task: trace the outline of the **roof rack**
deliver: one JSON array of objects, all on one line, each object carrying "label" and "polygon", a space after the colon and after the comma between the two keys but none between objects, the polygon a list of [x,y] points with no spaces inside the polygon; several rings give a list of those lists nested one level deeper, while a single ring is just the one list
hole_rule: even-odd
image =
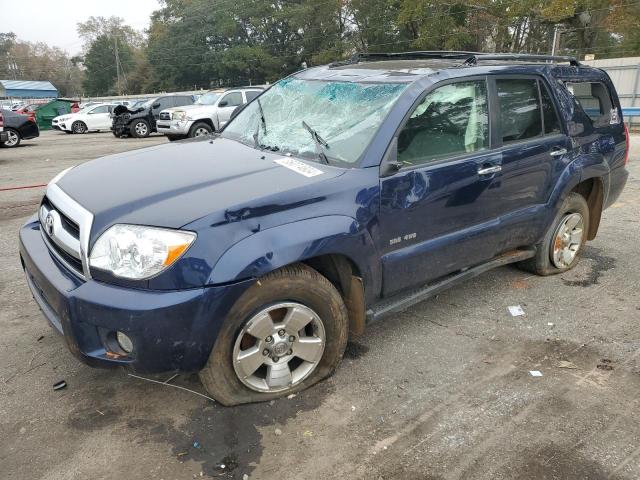
[{"label": "roof rack", "polygon": [[476,65],[478,61],[494,60],[513,61],[528,61],[551,62],[566,62],[573,66],[581,66],[580,62],[575,57],[567,56],[539,55],[534,54],[504,53],[491,53],[487,54],[483,53],[476,53],[466,59],[463,65]]},{"label": "roof rack", "polygon": [[335,62],[330,66],[335,66],[358,63],[364,61],[376,61],[418,59],[454,59],[463,60],[462,66],[470,66],[475,65],[480,61],[494,60],[507,61],[562,62],[567,62],[572,66],[580,66],[579,61],[575,57],[511,53],[485,53],[465,51],[410,51],[408,52],[372,53],[356,53],[349,60],[341,62]]}]

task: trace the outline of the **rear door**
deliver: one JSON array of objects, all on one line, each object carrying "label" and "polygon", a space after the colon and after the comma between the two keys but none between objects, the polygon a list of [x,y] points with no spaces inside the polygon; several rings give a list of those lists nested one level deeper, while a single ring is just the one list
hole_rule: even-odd
[{"label": "rear door", "polygon": [[218,118],[219,128],[222,128],[229,120],[232,114],[235,109],[243,104],[243,95],[241,91],[234,91],[226,94],[221,98],[218,104],[217,113]]},{"label": "rear door", "polygon": [[544,228],[545,206],[549,200],[557,177],[568,161],[571,143],[560,122],[555,102],[549,91],[544,78],[536,76],[498,76],[489,78],[496,114],[495,143],[502,155],[501,188],[492,192],[494,210],[492,214],[501,219],[501,239],[498,251],[503,251],[532,244],[538,240]]}]

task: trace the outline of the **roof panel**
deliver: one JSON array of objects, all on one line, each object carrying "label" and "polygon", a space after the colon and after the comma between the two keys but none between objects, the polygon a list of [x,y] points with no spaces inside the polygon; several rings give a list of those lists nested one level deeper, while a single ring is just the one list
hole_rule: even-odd
[{"label": "roof panel", "polygon": [[57,91],[56,87],[48,81],[38,81],[16,80],[0,80],[0,85],[6,90],[36,90]]}]

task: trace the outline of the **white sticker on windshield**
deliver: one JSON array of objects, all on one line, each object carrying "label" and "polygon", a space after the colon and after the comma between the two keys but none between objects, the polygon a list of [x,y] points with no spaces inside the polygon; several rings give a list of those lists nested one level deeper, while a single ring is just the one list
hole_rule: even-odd
[{"label": "white sticker on windshield", "polygon": [[300,161],[290,158],[282,158],[274,160],[274,162],[284,167],[294,171],[306,177],[312,177],[323,174],[324,172],[316,168],[308,165]]}]

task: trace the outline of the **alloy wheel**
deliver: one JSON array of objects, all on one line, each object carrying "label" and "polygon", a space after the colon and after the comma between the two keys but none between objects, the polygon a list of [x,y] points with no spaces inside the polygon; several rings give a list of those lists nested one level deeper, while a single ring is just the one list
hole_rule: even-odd
[{"label": "alloy wheel", "polygon": [[294,387],[308,377],[316,368],[323,356],[326,338],[323,322],[315,312],[306,306],[299,303],[287,302],[273,305],[252,316],[237,336],[232,354],[234,370],[239,380],[246,386],[254,391],[271,393],[285,391]]},{"label": "alloy wheel", "polygon": [[140,122],[135,125],[135,131],[137,135],[142,136],[146,136],[148,131],[146,123]]},{"label": "alloy wheel", "polygon": [[578,253],[582,245],[582,240],[584,233],[584,220],[581,214],[577,213],[570,213],[563,218],[556,230],[552,246],[551,258],[554,265],[558,268],[567,268],[572,264]]},{"label": "alloy wheel", "polygon": [[8,130],[7,133],[8,133],[8,137],[7,141],[4,142],[4,146],[8,147],[12,147],[16,146],[19,142],[19,137],[17,133],[11,130]]}]

